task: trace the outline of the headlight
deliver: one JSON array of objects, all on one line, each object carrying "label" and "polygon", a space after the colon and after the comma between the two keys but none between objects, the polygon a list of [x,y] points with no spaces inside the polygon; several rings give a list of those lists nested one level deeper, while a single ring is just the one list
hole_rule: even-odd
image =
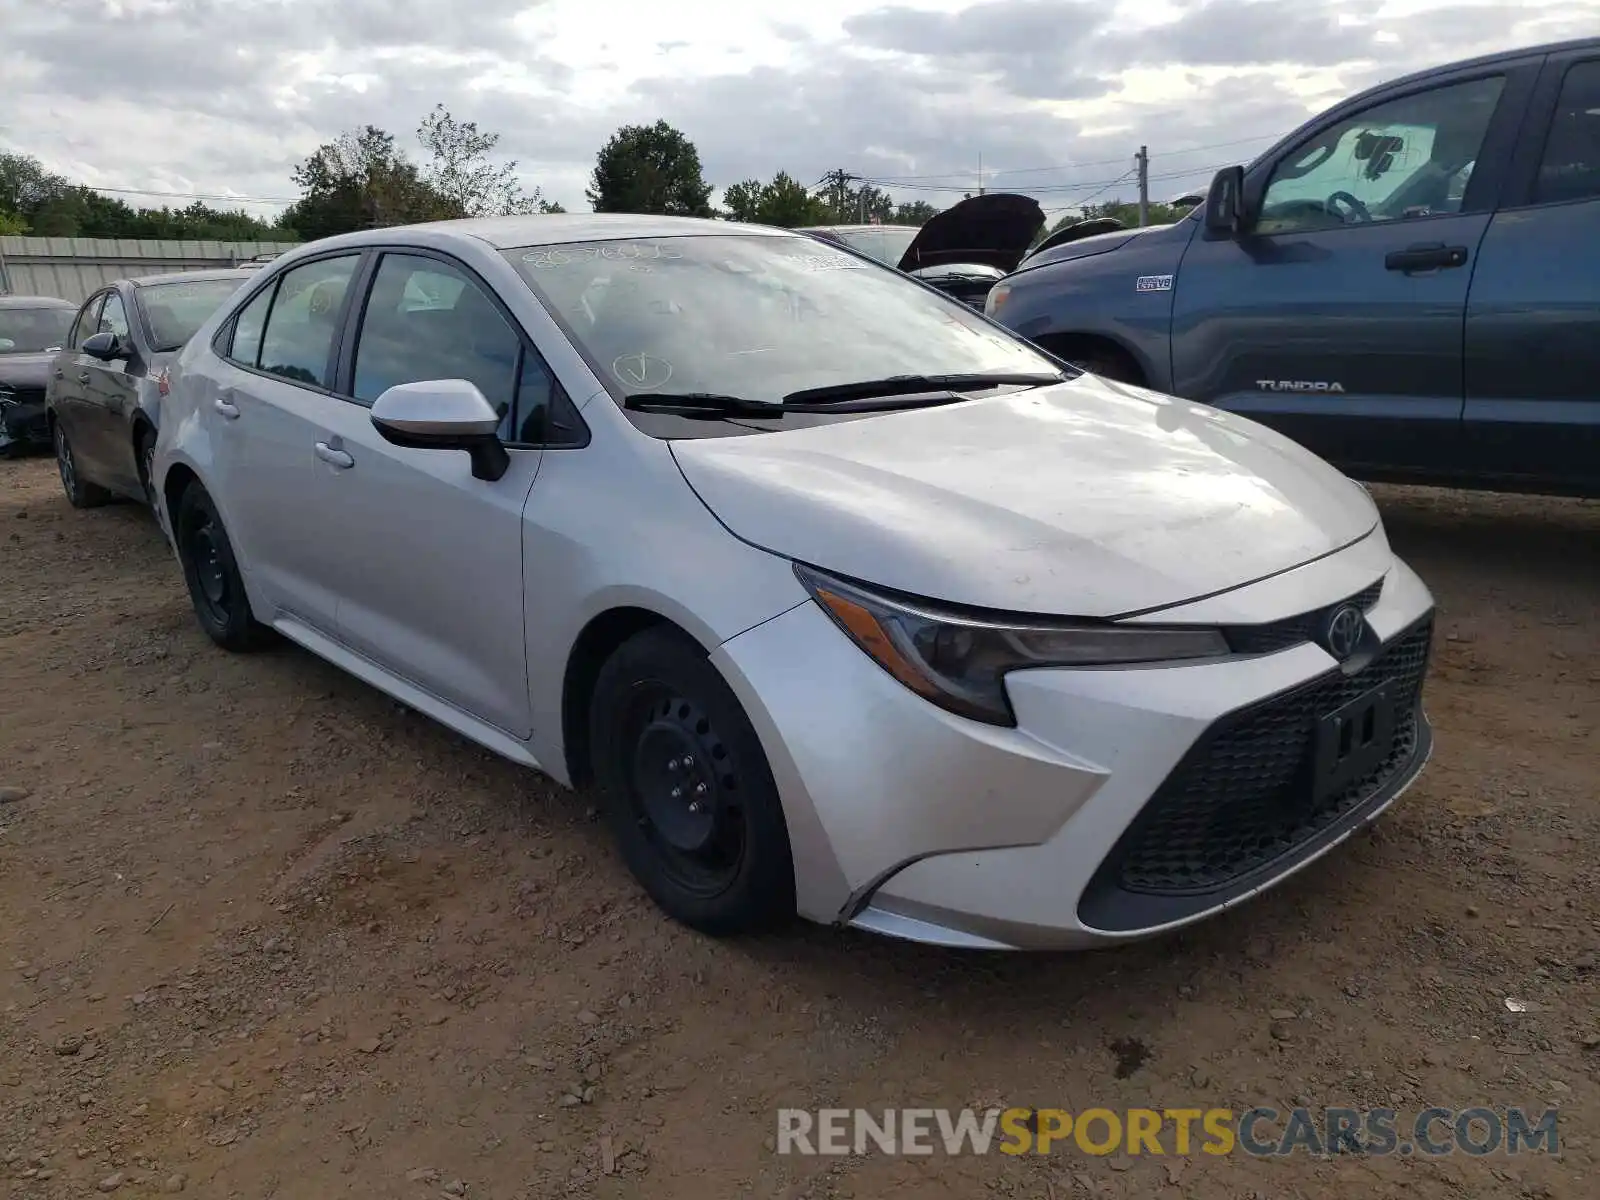
[{"label": "headlight", "polygon": [[1003,681],[1012,670],[1041,667],[1082,667],[1171,661],[1221,656],[1230,650],[1220,629],[1123,625],[1107,622],[1014,622],[989,620],[940,609],[933,604],[885,596],[796,563],[795,574],[842,631],[896,679],[927,700],[957,714],[993,724],[1015,725]]},{"label": "headlight", "polygon": [[1011,284],[1001,282],[994,285],[987,294],[984,305],[984,312],[987,317],[994,318],[1004,304],[1009,295]]}]

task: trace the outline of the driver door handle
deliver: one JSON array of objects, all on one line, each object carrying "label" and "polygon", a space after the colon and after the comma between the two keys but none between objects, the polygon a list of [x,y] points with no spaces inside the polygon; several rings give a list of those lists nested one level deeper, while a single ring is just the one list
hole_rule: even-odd
[{"label": "driver door handle", "polygon": [[226,419],[235,420],[240,416],[240,411],[237,406],[225,399],[219,397],[214,400],[213,407],[215,411]]},{"label": "driver door handle", "polygon": [[58,367],[53,371],[54,378],[59,380],[64,378],[64,371]]},{"label": "driver door handle", "polygon": [[85,385],[89,384],[91,380],[91,374],[87,371],[81,371],[78,375],[78,382]]},{"label": "driver door handle", "polygon": [[1385,265],[1387,270],[1409,273],[1459,267],[1466,263],[1468,254],[1466,246],[1448,246],[1443,243],[1419,243],[1398,251],[1392,251],[1386,256]]},{"label": "driver door handle", "polygon": [[355,465],[353,457],[345,451],[332,447],[328,443],[319,441],[315,445],[315,453],[320,460],[340,469],[348,469]]}]

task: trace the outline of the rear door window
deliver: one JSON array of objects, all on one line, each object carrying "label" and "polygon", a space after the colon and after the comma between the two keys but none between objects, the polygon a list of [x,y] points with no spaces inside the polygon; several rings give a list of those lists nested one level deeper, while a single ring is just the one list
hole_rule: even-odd
[{"label": "rear door window", "polygon": [[1552,120],[1534,190],[1534,203],[1558,203],[1600,197],[1600,59],[1574,63],[1567,71]]},{"label": "rear door window", "polygon": [[280,278],[261,336],[258,369],[282,378],[319,387],[329,387],[332,351],[346,293],[360,257],[353,254],[310,262],[286,271]]}]

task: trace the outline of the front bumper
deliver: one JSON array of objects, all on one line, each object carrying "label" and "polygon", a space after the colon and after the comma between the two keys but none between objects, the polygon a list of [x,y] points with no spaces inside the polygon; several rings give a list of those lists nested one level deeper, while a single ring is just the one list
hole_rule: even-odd
[{"label": "front bumper", "polygon": [[[1018,727],[992,727],[953,716],[914,696],[869,660],[814,604],[806,604],[729,641],[714,656],[764,739],[789,821],[800,909],[807,917],[924,941],[981,948],[1071,948],[1140,938],[1190,924],[1258,893],[1311,862],[1382,812],[1422,770],[1432,743],[1419,695],[1431,634],[1432,597],[1413,571],[1394,559],[1366,619],[1383,653],[1351,676],[1314,643],[1207,663],[1095,670],[1042,669],[1015,673],[1007,680]],[[1389,679],[1405,713],[1390,760],[1314,810],[1296,801],[1309,740],[1304,724],[1374,685],[1376,671]]]},{"label": "front bumper", "polygon": [[15,447],[48,446],[51,442],[45,403],[42,391],[36,399],[28,393],[9,393],[0,389],[0,453]]}]

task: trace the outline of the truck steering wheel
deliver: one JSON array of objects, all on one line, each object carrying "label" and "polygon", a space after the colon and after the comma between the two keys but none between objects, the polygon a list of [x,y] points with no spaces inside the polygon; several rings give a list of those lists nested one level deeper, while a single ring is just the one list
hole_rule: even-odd
[{"label": "truck steering wheel", "polygon": [[1369,223],[1373,220],[1370,211],[1362,201],[1347,191],[1339,190],[1330,195],[1324,204],[1327,209],[1346,223],[1350,223],[1339,209],[1338,204],[1346,206],[1358,223]]}]

